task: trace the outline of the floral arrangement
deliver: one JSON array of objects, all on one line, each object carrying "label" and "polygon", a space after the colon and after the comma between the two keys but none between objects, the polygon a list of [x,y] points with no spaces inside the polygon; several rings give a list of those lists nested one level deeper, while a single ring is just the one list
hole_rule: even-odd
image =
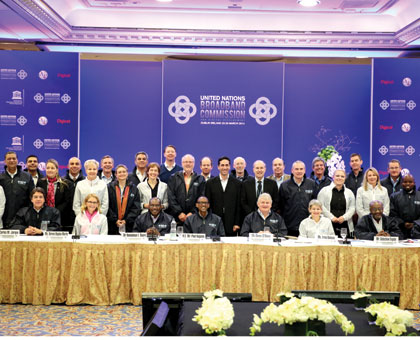
[{"label": "floral arrangement", "polygon": [[226,335],[225,331],[230,328],[233,323],[234,315],[233,307],[230,301],[225,297],[223,297],[223,291],[216,289],[204,293],[202,305],[199,309],[196,310],[196,314],[192,320],[196,322],[204,329],[207,334]]},{"label": "floral arrangement", "polygon": [[357,291],[350,297],[354,300],[360,299],[362,298],[366,298],[370,296],[371,296],[371,294],[367,294],[365,291]]},{"label": "floral arrangement", "polygon": [[329,145],[319,151],[317,155],[325,160],[329,171],[328,175],[332,178],[336,170],[339,169],[345,170],[345,165],[341,155],[339,155],[338,151],[331,145]]},{"label": "floral arrangement", "polygon": [[374,316],[376,315],[376,320],[375,324],[381,327],[385,327],[387,331],[386,335],[395,336],[401,335],[407,331],[406,328],[408,326],[412,326],[414,322],[413,314],[411,312],[402,310],[396,306],[393,305],[388,302],[384,302],[380,303],[372,304],[364,310]]},{"label": "floral arrangement", "polygon": [[309,320],[318,320],[327,323],[335,322],[340,325],[346,335],[354,332],[354,324],[350,321],[332,304],[326,300],[322,300],[307,296],[303,296],[302,298],[293,297],[289,300],[278,306],[272,303],[264,309],[260,316],[254,314],[254,318],[252,326],[250,328],[250,334],[252,336],[261,331],[262,324],[266,322],[275,323],[279,326],[283,324],[292,324],[298,322],[306,322]]},{"label": "floral arrangement", "polygon": [[294,293],[288,292],[281,292],[276,295],[279,297],[285,296],[286,298],[290,298],[294,297]]}]

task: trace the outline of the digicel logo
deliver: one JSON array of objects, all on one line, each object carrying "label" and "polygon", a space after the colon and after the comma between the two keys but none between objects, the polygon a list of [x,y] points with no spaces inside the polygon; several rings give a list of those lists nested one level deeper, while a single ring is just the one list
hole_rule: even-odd
[{"label": "digicel logo", "polygon": [[380,83],[385,85],[394,84],[394,80],[381,80]]},{"label": "digicel logo", "polygon": [[70,122],[72,121],[68,120],[57,119],[57,123],[60,124],[70,124]]},{"label": "digicel logo", "polygon": [[378,171],[379,175],[388,175],[388,173],[389,172],[380,170]]},{"label": "digicel logo", "polygon": [[380,125],[380,129],[383,130],[389,130],[393,129],[393,126],[390,126]]},{"label": "digicel logo", "polygon": [[71,76],[71,74],[67,74],[59,73],[58,72],[57,77],[64,78],[70,78]]}]

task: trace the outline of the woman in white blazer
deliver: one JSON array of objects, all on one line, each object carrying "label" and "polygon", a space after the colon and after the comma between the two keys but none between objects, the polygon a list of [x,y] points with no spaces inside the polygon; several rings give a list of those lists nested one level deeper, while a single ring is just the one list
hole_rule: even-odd
[{"label": "woman in white blazer", "polygon": [[344,185],[346,174],[344,170],[338,169],[334,172],[333,181],[329,186],[322,188],[318,195],[318,200],[322,203],[324,216],[330,219],[333,224],[334,231],[339,237],[341,228],[346,228],[348,235],[352,235],[354,231],[354,227],[352,219],[355,211],[355,198],[353,192]]},{"label": "woman in white blazer", "polygon": [[381,186],[378,171],[372,167],[365,172],[362,186],[358,188],[356,196],[356,210],[359,220],[364,216],[370,214],[369,204],[373,201],[377,200],[382,202],[384,209],[383,213],[387,216],[389,215],[390,207],[390,201],[387,189]]},{"label": "woman in white blazer", "polygon": [[161,201],[164,208],[162,209],[168,209],[168,201],[167,184],[159,180],[160,168],[159,164],[153,162],[148,165],[146,173],[148,178],[143,182],[139,183],[137,187],[140,193],[141,209],[142,209],[141,214],[146,213],[149,207],[149,202],[152,197],[158,197]]}]

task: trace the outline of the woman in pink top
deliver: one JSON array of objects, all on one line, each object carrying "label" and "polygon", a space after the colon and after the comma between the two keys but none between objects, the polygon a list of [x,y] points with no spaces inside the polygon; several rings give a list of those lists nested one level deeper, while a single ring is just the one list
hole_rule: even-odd
[{"label": "woman in pink top", "polygon": [[108,229],[107,219],[105,215],[101,214],[100,207],[100,202],[99,197],[95,194],[88,194],[85,198],[81,208],[81,212],[77,215],[74,226],[73,230],[73,234],[78,235],[87,235],[91,234],[102,235],[107,235]]}]

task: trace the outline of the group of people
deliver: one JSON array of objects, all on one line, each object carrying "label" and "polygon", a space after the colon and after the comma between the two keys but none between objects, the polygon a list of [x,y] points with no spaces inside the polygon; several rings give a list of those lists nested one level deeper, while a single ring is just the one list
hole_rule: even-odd
[{"label": "group of people", "polygon": [[266,177],[266,164],[259,159],[253,163],[253,177],[247,172],[245,159],[241,157],[234,158],[232,171],[230,158],[224,156],[217,160],[218,175],[212,177],[213,162],[208,156],[200,160],[201,174],[194,172],[195,160],[189,153],[182,157],[181,166],[176,163],[176,147],[169,144],[164,151],[165,162],[161,165],[149,161],[147,153],[142,151],[135,155],[135,166],[131,173],[122,163],[114,167],[114,159],[107,154],[99,162],[93,159],[84,161],[84,176],[81,161],[75,156],[69,160],[67,173],[63,178],[59,174],[59,164],[52,158],[46,162],[45,176],[38,170],[38,157],[32,154],[26,158],[26,170],[21,169],[15,152],[7,152],[5,156],[5,171],[0,174],[0,228],[19,230],[27,235],[42,235],[45,230],[66,230],[75,234],[87,234],[114,235],[123,232],[144,232],[157,235],[168,233],[174,220],[187,233],[204,233],[208,236],[246,236],[250,233],[270,232],[279,236],[300,236],[312,238],[322,235],[343,235],[343,229],[349,238],[372,239],[376,236],[397,236],[401,239],[408,238],[420,238],[420,192],[416,190],[415,179],[411,174],[401,177],[401,166],[398,160],[390,160],[388,167],[389,175],[381,181],[376,168],[362,169],[363,160],[359,154],[352,154],[350,158],[351,171],[347,174],[342,170],[336,170],[332,178],[329,177],[325,161],[319,157],[313,158],[311,175],[307,178],[305,162],[297,160],[292,164],[290,176],[284,172],[285,166],[282,159],[276,157],[272,163],[273,174]]}]

